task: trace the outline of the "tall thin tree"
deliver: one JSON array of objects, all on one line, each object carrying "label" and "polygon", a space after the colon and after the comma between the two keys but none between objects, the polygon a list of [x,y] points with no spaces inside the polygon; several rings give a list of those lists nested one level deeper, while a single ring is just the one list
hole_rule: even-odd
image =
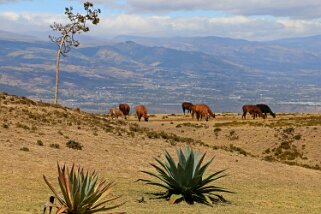
[{"label": "tall thin tree", "polygon": [[65,8],[65,15],[68,17],[69,21],[67,24],[54,23],[54,24],[50,26],[53,31],[57,31],[61,34],[59,36],[55,36],[49,35],[50,40],[58,45],[57,55],[56,62],[56,84],[54,102],[56,105],[58,102],[58,93],[59,75],[59,71],[60,61],[61,55],[64,56],[70,51],[72,47],[76,47],[80,45],[79,41],[74,38],[75,33],[88,32],[89,28],[85,23],[90,22],[96,26],[100,20],[98,16],[102,11],[99,9],[93,9],[93,3],[89,2],[84,3],[84,7],[86,14],[73,13],[73,7]]}]

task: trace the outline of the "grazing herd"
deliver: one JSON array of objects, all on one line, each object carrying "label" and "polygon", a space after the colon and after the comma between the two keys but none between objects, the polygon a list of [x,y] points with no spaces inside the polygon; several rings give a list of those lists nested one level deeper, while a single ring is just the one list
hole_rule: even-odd
[{"label": "grazing herd", "polygon": [[[193,104],[189,102],[182,102],[182,108],[184,115],[186,111],[191,114],[193,119],[196,117],[197,120],[204,120],[208,121],[210,117],[215,118],[215,114],[208,105],[202,103],[198,104]],[[243,112],[242,119],[246,119],[247,112],[254,118],[261,117],[265,119],[269,113],[274,119],[276,117],[268,105],[264,104],[257,104],[255,105],[243,105],[242,108]],[[108,111],[112,119],[122,117],[126,119],[129,114],[130,110],[130,106],[125,103],[121,103],[118,108],[112,108]],[[148,113],[148,109],[143,105],[139,105],[134,108],[138,119],[140,122],[142,117],[147,122],[149,118]]]}]

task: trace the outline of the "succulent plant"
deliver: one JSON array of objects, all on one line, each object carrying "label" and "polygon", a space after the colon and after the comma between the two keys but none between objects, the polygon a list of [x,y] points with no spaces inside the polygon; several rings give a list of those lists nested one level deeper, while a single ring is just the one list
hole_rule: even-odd
[{"label": "succulent plant", "polygon": [[226,170],[221,170],[209,175],[206,178],[204,175],[207,168],[212,162],[214,158],[202,165],[206,152],[201,156],[190,148],[189,147],[183,152],[181,148],[176,150],[178,160],[177,164],[171,155],[165,150],[165,161],[163,162],[157,158],[154,158],[158,164],[150,163],[156,170],[157,174],[149,171],[141,171],[144,173],[157,179],[156,181],[145,179],[138,179],[149,185],[159,186],[167,191],[158,194],[160,198],[166,198],[172,204],[177,203],[183,200],[190,204],[196,202],[211,205],[215,202],[228,202],[219,194],[220,192],[233,193],[224,188],[212,185],[211,183],[227,175],[222,173]]},{"label": "succulent plant", "polygon": [[[50,197],[50,201],[46,204],[44,208],[43,213],[45,213],[47,208],[49,208],[49,213],[51,213],[52,208],[57,208],[56,214],[62,214],[60,213],[71,214],[89,214],[98,212],[102,212],[114,209],[122,205],[123,203],[111,206],[105,206],[106,203],[110,202],[119,198],[117,197],[106,199],[112,188],[114,184],[103,179],[99,179],[97,174],[95,171],[90,173],[79,166],[76,170],[74,164],[70,170],[70,172],[64,164],[62,167],[57,164],[58,170],[58,179],[59,185],[62,195],[61,197],[49,182],[45,175],[43,177],[46,183],[51,190],[55,195]],[[54,200],[55,198],[58,203],[57,205]]]}]

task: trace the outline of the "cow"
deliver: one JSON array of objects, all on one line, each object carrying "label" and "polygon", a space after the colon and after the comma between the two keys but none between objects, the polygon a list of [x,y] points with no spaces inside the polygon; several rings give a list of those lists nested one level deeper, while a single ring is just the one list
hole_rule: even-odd
[{"label": "cow", "polygon": [[276,117],[275,113],[273,113],[269,106],[265,104],[258,104],[255,106],[258,106],[260,108],[262,112],[265,116],[266,117],[267,117],[267,113],[269,113],[274,118]]},{"label": "cow", "polygon": [[258,115],[264,119],[265,119],[265,115],[264,115],[259,107],[255,105],[243,105],[242,108],[243,112],[242,117],[242,119],[246,119],[246,114],[248,113],[253,115],[253,119],[255,119],[257,116]]},{"label": "cow", "polygon": [[127,115],[129,115],[130,110],[130,106],[126,103],[123,103],[119,104],[119,110],[122,111],[123,115],[124,113],[125,119],[127,119]]},{"label": "cow", "polygon": [[121,111],[117,108],[111,108],[109,111],[110,114],[112,119],[114,119],[114,117],[118,118],[119,117],[123,117],[124,115],[122,111]]},{"label": "cow", "polygon": [[148,115],[148,111],[146,107],[143,105],[137,105],[139,106],[135,106],[137,107],[135,108],[137,116],[139,120],[140,121],[142,117],[143,117],[145,121],[148,121],[149,117]]},{"label": "cow", "polygon": [[202,120],[202,118],[204,118],[207,122],[210,116],[214,118],[215,118],[215,115],[209,107],[208,105],[204,104],[196,104],[192,106],[192,118],[194,118],[195,113],[196,115],[196,119],[198,120]]},{"label": "cow", "polygon": [[186,109],[188,113],[191,113],[192,112],[192,108],[193,104],[189,102],[183,102],[182,105],[182,107],[184,115],[185,115],[185,111]]}]

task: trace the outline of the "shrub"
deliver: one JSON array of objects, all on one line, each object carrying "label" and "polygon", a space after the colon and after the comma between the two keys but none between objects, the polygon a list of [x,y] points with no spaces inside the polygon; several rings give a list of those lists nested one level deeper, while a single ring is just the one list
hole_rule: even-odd
[{"label": "shrub", "polygon": [[52,148],[59,149],[60,147],[60,145],[58,144],[50,144],[51,149]]},{"label": "shrub", "polygon": [[37,145],[42,146],[44,145],[42,141],[41,140],[37,140]]},{"label": "shrub", "polygon": [[66,144],[67,147],[73,149],[78,150],[82,150],[83,145],[73,140],[69,140]]},{"label": "shrub", "polygon": [[[58,169],[58,176],[59,186],[63,196],[58,195],[57,191],[53,187],[49,182],[45,175],[43,177],[46,183],[51,190],[55,194],[50,198],[52,198],[51,202],[46,204],[43,212],[44,214],[49,206],[49,213],[51,210],[51,208],[56,208],[58,213],[64,213],[71,214],[73,213],[78,214],[82,213],[87,214],[99,212],[104,212],[118,207],[124,204],[124,203],[112,206],[106,207],[105,204],[111,201],[118,199],[120,197],[116,197],[106,200],[106,197],[109,193],[114,185],[112,182],[108,182],[104,179],[98,180],[98,175],[94,172],[90,173],[87,171],[85,172],[83,168],[79,167],[75,170],[74,164],[69,172],[65,165],[61,167],[57,163]],[[56,198],[59,204],[56,204],[54,200]]]},{"label": "shrub", "polygon": [[8,129],[9,127],[9,125],[5,123],[2,125],[3,128]]},{"label": "shrub", "polygon": [[26,151],[26,152],[30,151],[28,147],[23,147],[19,149],[22,151]]},{"label": "shrub", "polygon": [[210,205],[216,202],[228,202],[217,192],[222,192],[233,193],[223,188],[211,185],[209,184],[227,175],[221,174],[226,170],[221,170],[209,175],[205,179],[204,173],[213,160],[213,158],[208,162],[202,165],[204,159],[206,154],[203,154],[200,158],[199,154],[188,147],[184,152],[180,149],[177,149],[178,162],[176,163],[171,155],[165,150],[165,155],[166,161],[163,162],[157,158],[155,159],[159,166],[153,163],[149,164],[156,169],[157,173],[146,171],[141,171],[144,173],[157,179],[157,181],[153,181],[148,179],[138,179],[149,185],[157,186],[165,189],[167,191],[157,194],[162,198],[166,198],[172,204],[177,203],[183,200],[190,204],[196,202]]},{"label": "shrub", "polygon": [[302,136],[300,135],[302,134],[297,134],[292,137],[296,140],[300,140]]}]

